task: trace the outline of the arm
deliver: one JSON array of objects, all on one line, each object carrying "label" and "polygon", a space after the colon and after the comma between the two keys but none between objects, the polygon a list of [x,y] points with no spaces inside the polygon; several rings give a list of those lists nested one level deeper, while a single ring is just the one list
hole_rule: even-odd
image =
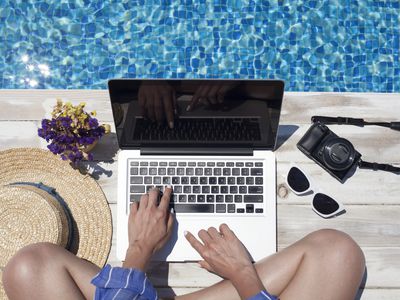
[{"label": "arm", "polygon": [[91,281],[96,287],[95,299],[133,299],[140,294],[143,299],[157,299],[157,293],[145,274],[146,266],[153,253],[162,247],[170,237],[172,227],[174,219],[173,214],[168,212],[170,196],[172,192],[172,188],[166,188],[159,205],[157,205],[159,194],[158,188],[151,190],[148,195],[141,196],[140,205],[137,203],[132,203],[128,223],[128,231],[129,245],[124,263],[123,268],[107,266],[103,268],[100,273]]}]

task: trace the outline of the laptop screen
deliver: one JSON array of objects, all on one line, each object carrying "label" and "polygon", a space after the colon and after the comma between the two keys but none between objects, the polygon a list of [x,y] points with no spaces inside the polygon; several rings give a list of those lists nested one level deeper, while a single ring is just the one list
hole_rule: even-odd
[{"label": "laptop screen", "polygon": [[121,149],[134,149],[158,147],[171,148],[183,147],[188,148],[222,148],[231,147],[274,150],[275,145],[283,96],[284,86],[283,81],[277,80],[198,80],[190,79],[178,80],[112,79],[108,84],[118,142]]}]

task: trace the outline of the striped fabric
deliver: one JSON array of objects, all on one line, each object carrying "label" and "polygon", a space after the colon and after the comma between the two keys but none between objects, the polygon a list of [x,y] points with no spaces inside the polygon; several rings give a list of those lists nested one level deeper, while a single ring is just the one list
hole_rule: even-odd
[{"label": "striped fabric", "polygon": [[[96,286],[94,300],[157,300],[158,298],[156,291],[146,276],[144,272],[136,269],[128,268],[113,267],[107,265],[92,279],[91,283]],[[249,300],[276,300],[279,298],[272,296],[264,290],[258,294],[248,299]]]}]

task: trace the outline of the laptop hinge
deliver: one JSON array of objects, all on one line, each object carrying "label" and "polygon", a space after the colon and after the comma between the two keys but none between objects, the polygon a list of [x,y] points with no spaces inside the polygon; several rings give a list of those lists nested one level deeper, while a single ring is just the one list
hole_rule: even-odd
[{"label": "laptop hinge", "polygon": [[246,148],[188,148],[181,147],[177,148],[171,148],[153,147],[151,148],[142,148],[140,152],[142,156],[143,155],[224,155],[253,156],[253,150]]}]

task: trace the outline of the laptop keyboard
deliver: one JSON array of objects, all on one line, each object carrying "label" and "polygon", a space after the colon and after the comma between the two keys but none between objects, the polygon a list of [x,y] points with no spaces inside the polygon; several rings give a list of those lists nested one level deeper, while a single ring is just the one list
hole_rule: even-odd
[{"label": "laptop keyboard", "polygon": [[136,121],[133,139],[144,141],[163,141],[167,140],[172,141],[219,141],[257,141],[261,140],[261,134],[258,118],[180,118],[175,120],[173,131],[164,125],[159,125],[155,122],[149,120],[138,118]]},{"label": "laptop keyboard", "polygon": [[231,214],[260,214],[264,212],[263,197],[263,161],[245,161],[241,162],[235,161],[178,161],[160,162],[151,160],[141,161],[129,160],[129,202],[139,201],[141,196],[155,186],[163,192],[165,186],[170,184],[173,188],[173,193],[170,204],[177,213],[200,213]]}]

